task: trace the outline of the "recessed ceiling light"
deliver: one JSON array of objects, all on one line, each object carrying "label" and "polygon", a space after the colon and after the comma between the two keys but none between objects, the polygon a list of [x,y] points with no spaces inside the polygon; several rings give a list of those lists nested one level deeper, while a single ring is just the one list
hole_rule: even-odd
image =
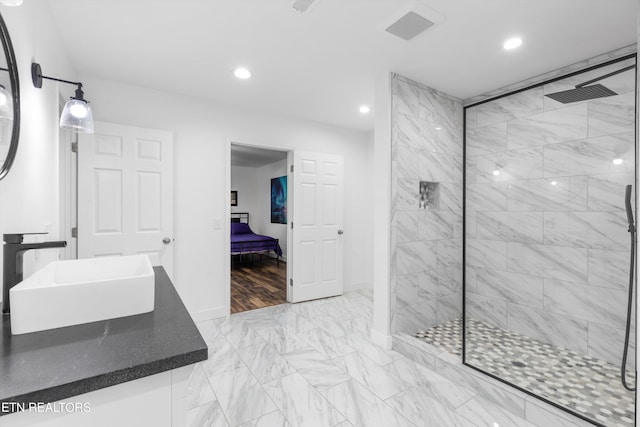
[{"label": "recessed ceiling light", "polygon": [[495,170],[492,172],[494,176],[499,176],[501,172],[499,171],[501,170]]},{"label": "recessed ceiling light", "polygon": [[613,164],[615,165],[619,165],[623,163],[623,159],[619,158],[617,158],[613,160]]},{"label": "recessed ceiling light", "polygon": [[436,125],[435,130],[442,130],[442,127],[441,126],[437,126]]},{"label": "recessed ceiling light", "polygon": [[550,184],[554,186],[557,185],[557,181],[554,180],[553,182],[552,180]]},{"label": "recessed ceiling light", "polygon": [[518,37],[514,37],[509,39],[504,42],[503,46],[505,50],[510,50],[514,49],[518,47],[522,44],[522,39]]},{"label": "recessed ceiling light", "polygon": [[23,1],[24,0],[0,0],[0,5],[2,5],[12,7],[16,7],[22,5]]},{"label": "recessed ceiling light", "polygon": [[362,114],[368,114],[370,111],[370,107],[367,105],[363,105],[359,107],[359,112]]},{"label": "recessed ceiling light", "polygon": [[234,74],[236,78],[243,79],[248,79],[250,78],[252,74],[251,73],[248,69],[243,67],[239,67],[234,70]]}]

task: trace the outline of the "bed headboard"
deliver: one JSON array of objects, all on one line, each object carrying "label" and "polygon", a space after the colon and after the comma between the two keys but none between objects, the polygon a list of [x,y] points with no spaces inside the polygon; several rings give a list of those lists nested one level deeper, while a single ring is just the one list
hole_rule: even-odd
[{"label": "bed headboard", "polygon": [[244,223],[248,224],[249,222],[249,213],[239,212],[235,213],[231,213],[231,222],[234,223]]}]

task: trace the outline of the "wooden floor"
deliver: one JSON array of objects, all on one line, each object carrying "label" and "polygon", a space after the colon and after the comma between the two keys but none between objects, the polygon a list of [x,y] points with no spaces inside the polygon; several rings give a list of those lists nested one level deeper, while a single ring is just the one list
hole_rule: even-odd
[{"label": "wooden floor", "polygon": [[235,313],[286,303],[286,263],[280,260],[279,267],[274,260],[260,261],[252,263],[232,264],[231,273],[231,313]]}]

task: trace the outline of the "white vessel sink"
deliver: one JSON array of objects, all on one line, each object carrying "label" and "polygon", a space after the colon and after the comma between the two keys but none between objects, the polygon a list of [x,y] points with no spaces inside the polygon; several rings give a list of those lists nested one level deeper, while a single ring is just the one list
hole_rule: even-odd
[{"label": "white vessel sink", "polygon": [[11,308],[11,330],[14,335],[81,324],[150,312],[154,310],[155,276],[150,262],[146,254],[133,256],[110,257],[53,262],[13,287],[9,293]]}]

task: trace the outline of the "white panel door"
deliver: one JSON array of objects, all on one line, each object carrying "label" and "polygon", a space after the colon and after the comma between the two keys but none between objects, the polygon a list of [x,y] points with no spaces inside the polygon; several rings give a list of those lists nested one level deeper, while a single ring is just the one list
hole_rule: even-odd
[{"label": "white panel door", "polygon": [[78,258],[147,254],[153,265],[162,265],[171,278],[173,264],[173,136],[171,132],[96,122],[94,134],[80,134],[78,148]]},{"label": "white panel door", "polygon": [[293,272],[291,292],[291,302],[298,302],[343,294],[343,156],[294,151],[293,158],[293,228],[292,232],[293,248]]}]

